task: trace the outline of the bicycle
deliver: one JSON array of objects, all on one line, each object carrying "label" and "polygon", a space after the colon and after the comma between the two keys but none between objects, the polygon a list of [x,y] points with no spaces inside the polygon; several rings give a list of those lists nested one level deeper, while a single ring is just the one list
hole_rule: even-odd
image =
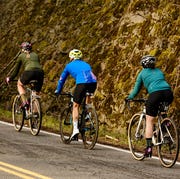
[{"label": "bicycle", "polygon": [[12,114],[13,122],[15,130],[16,130],[19,132],[21,131],[24,125],[24,121],[27,120],[29,120],[29,124],[32,135],[36,136],[37,135],[39,134],[41,128],[42,120],[42,113],[41,109],[40,96],[36,95],[35,88],[35,86],[37,82],[36,80],[32,80],[26,88],[27,93],[29,97],[28,101],[29,103],[29,109],[22,107],[22,102],[21,97],[19,94],[15,96],[13,103],[12,110]]},{"label": "bicycle", "polygon": [[[98,136],[99,124],[97,114],[95,109],[93,105],[92,104],[86,105],[85,102],[86,96],[85,96],[80,107],[80,110],[78,124],[79,129],[85,149],[93,149],[97,141]],[[74,137],[71,140],[71,137],[73,129],[72,111],[73,103],[73,95],[70,93],[62,93],[59,95],[63,95],[67,97],[68,99],[68,105],[63,111],[60,116],[60,133],[61,139],[63,143],[68,144],[72,141],[74,140],[78,140],[78,135]],[[91,96],[94,94],[86,93],[86,95]]]},{"label": "bicycle", "polygon": [[[153,135],[152,139],[153,147],[154,145],[157,149],[157,153],[161,163],[163,167],[169,168],[173,166],[175,164],[178,157],[179,151],[179,138],[178,131],[176,127],[176,125],[172,118],[167,117],[168,105],[167,103],[163,102],[161,102],[159,108],[157,117],[157,121],[154,125]],[[136,99],[132,100],[128,100],[129,103],[131,101],[143,103],[143,110],[139,113],[134,114],[131,119],[129,124],[128,133],[128,141],[130,150],[132,154],[135,159],[140,161],[144,159],[145,158],[143,153],[141,153],[142,149],[146,146],[145,132],[146,118],[146,107],[145,105],[146,99]]]}]

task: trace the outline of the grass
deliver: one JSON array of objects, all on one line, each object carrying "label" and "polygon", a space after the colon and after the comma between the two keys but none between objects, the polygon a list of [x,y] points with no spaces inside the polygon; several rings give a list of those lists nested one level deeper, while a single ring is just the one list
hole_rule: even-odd
[{"label": "grass", "polygon": [[[98,142],[101,143],[116,146],[120,146],[126,148],[128,147],[127,136],[128,135],[123,134],[120,132],[115,132],[107,129],[102,125],[100,125],[99,128]],[[59,133],[59,116],[57,115],[43,114],[42,127],[43,130],[45,130],[56,133]],[[0,108],[0,115],[2,120],[5,121],[13,123],[12,122],[12,114],[10,110],[6,110],[1,107]]]}]

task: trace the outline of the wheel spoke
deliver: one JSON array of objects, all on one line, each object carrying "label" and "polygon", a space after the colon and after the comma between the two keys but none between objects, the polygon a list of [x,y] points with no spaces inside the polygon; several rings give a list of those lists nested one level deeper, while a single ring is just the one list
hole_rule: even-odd
[{"label": "wheel spoke", "polygon": [[22,103],[21,100],[20,95],[16,95],[18,96],[15,96],[12,109],[12,114],[13,122],[15,130],[20,131],[21,131],[24,124],[24,120],[25,112],[23,108],[21,107]]},{"label": "wheel spoke", "polygon": [[162,132],[163,137],[159,131],[158,135],[158,139],[160,143],[161,142],[163,138],[163,140],[162,144],[158,146],[158,154],[161,162],[163,166],[168,168],[172,167],[175,163],[178,157],[179,149],[179,141],[178,132],[175,124],[173,120],[169,118],[164,118],[161,124]]},{"label": "wheel spoke", "polygon": [[72,132],[73,128],[72,119],[72,110],[70,108],[66,108],[59,117],[60,119],[60,135],[62,142],[66,144],[70,143],[70,139]]},{"label": "wheel spoke", "polygon": [[85,125],[82,130],[82,132],[81,132],[84,145],[85,148],[88,149],[93,149],[96,143],[98,138],[98,134],[99,126],[98,119],[95,109],[92,107],[88,109],[88,114],[85,115],[88,116],[88,117],[84,119],[85,121]]},{"label": "wheel spoke", "polygon": [[32,113],[29,121],[30,122],[30,126],[31,132],[33,135],[38,135],[40,131],[42,122],[42,116],[41,107],[39,99],[35,98],[34,98],[32,102],[32,106],[31,113]]},{"label": "wheel spoke", "polygon": [[142,152],[144,150],[145,146],[145,140],[144,136],[145,128],[145,120],[144,118],[140,124],[139,125],[140,118],[140,114],[135,114],[132,118],[129,125],[128,132],[128,137],[129,147],[131,152],[133,156],[136,160],[143,160],[144,158],[144,156]]}]

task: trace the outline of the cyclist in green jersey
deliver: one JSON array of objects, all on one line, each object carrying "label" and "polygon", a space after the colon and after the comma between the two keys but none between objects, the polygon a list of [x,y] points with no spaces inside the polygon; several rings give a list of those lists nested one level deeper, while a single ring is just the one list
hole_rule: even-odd
[{"label": "cyclist in green jersey", "polygon": [[148,99],[146,103],[146,129],[145,134],[147,145],[144,155],[146,157],[151,157],[152,153],[152,146],[153,126],[153,122],[158,113],[158,109],[160,102],[166,102],[169,104],[171,104],[173,100],[173,94],[170,86],[165,79],[163,72],[158,68],[155,68],[155,66],[156,58],[153,56],[147,55],[142,57],[141,62],[140,62],[143,68],[137,77],[134,88],[127,98],[128,99],[133,99],[139,92],[142,86],[144,85],[149,95]]},{"label": "cyclist in green jersey", "polygon": [[22,49],[21,53],[16,61],[15,67],[11,75],[10,76],[6,78],[6,82],[8,83],[14,79],[18,74],[22,66],[24,70],[20,76],[20,77],[18,80],[17,85],[18,91],[21,96],[22,101],[23,103],[23,107],[28,107],[28,103],[25,93],[26,95],[26,92],[24,86],[25,85],[30,84],[28,83],[32,80],[36,80],[38,82],[36,86],[35,87],[36,92],[40,92],[41,89],[43,84],[44,77],[44,73],[40,64],[40,61],[38,55],[34,52],[32,52],[32,47],[31,43],[27,42],[23,42],[21,45],[21,49]]}]

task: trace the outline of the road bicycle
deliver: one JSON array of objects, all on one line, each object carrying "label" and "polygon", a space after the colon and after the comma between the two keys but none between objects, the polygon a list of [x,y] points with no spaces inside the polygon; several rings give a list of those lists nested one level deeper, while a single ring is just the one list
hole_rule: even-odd
[{"label": "road bicycle", "polygon": [[[175,164],[178,157],[179,151],[179,137],[177,128],[175,123],[173,119],[168,117],[167,118],[168,104],[164,102],[163,102],[161,103],[160,103],[157,117],[157,121],[154,124],[154,128],[152,140],[153,146],[157,148],[157,153],[159,158],[162,165],[163,166],[169,168],[173,166]],[[143,110],[139,113],[134,114],[131,119],[129,124],[128,133],[128,141],[130,150],[132,154],[135,159],[140,161],[144,159],[145,158],[143,153],[142,152],[144,149],[146,145],[145,133],[146,117],[146,109],[145,102],[148,100],[144,99],[135,99],[133,100],[128,100],[128,103],[132,101],[135,102],[139,102],[144,104],[143,106]]]},{"label": "road bicycle", "polygon": [[13,122],[15,130],[19,131],[19,133],[22,129],[24,125],[24,121],[27,120],[29,120],[29,124],[32,135],[36,136],[37,135],[39,134],[41,128],[42,120],[42,113],[41,109],[40,96],[37,95],[35,91],[35,86],[37,83],[37,81],[35,80],[31,80],[33,81],[30,81],[29,85],[26,86],[26,93],[27,93],[29,97],[28,99],[29,105],[29,109],[26,109],[28,108],[22,106],[23,102],[22,104],[21,96],[19,94],[15,96],[13,103],[12,110],[12,114]]},{"label": "road bicycle", "polygon": [[[94,94],[87,93],[86,94],[80,107],[79,117],[78,124],[79,129],[82,139],[84,146],[84,148],[89,149],[93,149],[97,141],[98,137],[99,124],[97,114],[95,109],[93,105],[91,104],[86,105],[85,102],[86,96],[89,95],[87,96],[91,96]],[[73,140],[78,140],[78,135],[77,135],[71,139],[71,137],[73,130],[72,110],[73,104],[73,97],[72,93],[61,93],[61,95],[63,95],[67,97],[68,99],[68,105],[63,111],[60,116],[60,133],[61,139],[63,143],[68,144]]]}]

